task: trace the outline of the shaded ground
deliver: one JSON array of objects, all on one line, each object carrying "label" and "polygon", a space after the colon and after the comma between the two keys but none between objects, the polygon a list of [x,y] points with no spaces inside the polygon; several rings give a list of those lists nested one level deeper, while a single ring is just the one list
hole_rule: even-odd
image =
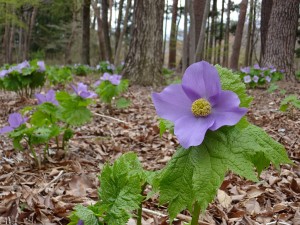
[{"label": "shaded ground", "polygon": [[[132,104],[128,109],[116,110],[111,115],[100,102],[91,108],[95,115],[91,123],[76,130],[76,136],[70,141],[68,157],[64,157],[62,152],[53,151],[48,163],[43,164],[43,169],[37,170],[33,165],[33,159],[26,150],[24,154],[13,150],[10,140],[0,135],[0,224],[23,224],[67,224],[67,217],[74,206],[79,203],[89,204],[97,201],[97,188],[99,184],[97,177],[104,163],[113,161],[123,153],[129,151],[137,152],[141,161],[146,169],[155,170],[162,168],[173,154],[178,144],[175,137],[166,134],[160,139],[157,118],[150,96],[151,88],[132,87],[126,95],[132,100]],[[201,218],[200,224],[266,224],[272,221],[286,221],[282,224],[300,225],[300,113],[296,110],[284,113],[278,111],[280,102],[284,95],[277,91],[271,94],[261,89],[248,91],[255,98],[248,114],[249,120],[263,129],[286,147],[289,155],[294,162],[293,166],[283,165],[280,172],[271,167],[261,175],[261,181],[257,183],[252,183],[232,174],[228,174],[215,200]],[[0,93],[0,127],[5,126],[8,114],[20,109],[25,105],[34,104],[34,100],[20,103],[14,94]],[[143,212],[144,224],[166,224],[166,207],[158,206],[157,199],[153,198],[144,203],[145,212]],[[292,84],[281,83],[280,88],[287,90],[287,94],[292,93],[300,95],[300,87]],[[188,212],[182,212],[174,224],[182,224],[190,219]],[[133,220],[128,224],[135,224]]]}]

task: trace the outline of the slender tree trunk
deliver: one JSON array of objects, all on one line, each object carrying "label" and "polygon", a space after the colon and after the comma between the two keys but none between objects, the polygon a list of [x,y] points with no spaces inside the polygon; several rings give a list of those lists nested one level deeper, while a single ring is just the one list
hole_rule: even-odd
[{"label": "slender tree trunk", "polygon": [[262,0],[261,7],[261,21],[260,25],[261,37],[261,45],[260,58],[260,62],[262,63],[265,52],[267,36],[268,36],[269,22],[271,14],[273,4],[273,0]]},{"label": "slender tree trunk", "polygon": [[176,66],[176,52],[177,38],[176,33],[177,35],[176,28],[177,15],[178,7],[178,0],[173,0],[172,15],[171,30],[170,34],[169,51],[169,60],[168,67],[171,68],[175,68]]},{"label": "slender tree trunk", "polygon": [[211,29],[209,41],[209,49],[208,60],[209,62],[213,62],[213,57],[215,49],[213,48],[214,46],[215,37],[216,33],[215,26],[215,21],[217,10],[217,0],[213,0],[212,13],[211,18]]},{"label": "slender tree trunk", "polygon": [[247,40],[246,45],[245,56],[244,65],[247,66],[250,64],[249,59],[250,55],[251,39],[251,38],[253,34],[252,30],[253,20],[253,9],[254,11],[253,4],[254,4],[253,0],[250,0],[250,8],[248,24],[247,35]]},{"label": "slender tree trunk", "polygon": [[195,62],[195,56],[194,58],[196,47],[195,42],[196,44],[195,27],[195,18],[194,9],[193,4],[194,6],[194,1],[197,1],[195,0],[190,0],[189,2],[190,8],[189,6],[190,17],[190,21],[189,38],[189,64],[191,64]]},{"label": "slender tree trunk", "polygon": [[81,58],[82,64],[86,64],[89,65],[90,63],[90,10],[91,0],[84,0],[82,11],[82,24],[83,22],[82,29],[82,47]]},{"label": "slender tree trunk", "polygon": [[163,62],[165,62],[166,47],[167,37],[167,30],[168,14],[168,0],[166,2],[165,20],[164,23],[164,31],[163,46]]},{"label": "slender tree trunk", "polygon": [[2,46],[3,44],[4,55],[3,53],[4,57],[4,62],[7,63],[8,63],[8,48],[9,38],[10,28],[9,23],[6,19],[5,31],[4,32],[3,41]]},{"label": "slender tree trunk", "polygon": [[228,0],[227,7],[227,17],[226,22],[225,37],[224,42],[223,59],[223,66],[228,67],[229,51],[229,38],[230,32],[229,34],[230,24],[230,20],[231,4],[231,0]]},{"label": "slender tree trunk", "polygon": [[183,41],[182,58],[182,74],[184,73],[188,65],[188,34],[187,21],[188,21],[187,17],[188,11],[188,7],[189,5],[188,0],[185,0],[184,17],[184,28]]},{"label": "slender tree trunk", "polygon": [[274,66],[278,69],[282,69],[285,71],[286,79],[287,80],[295,81],[294,54],[296,37],[298,24],[299,8],[299,0],[291,0],[287,1],[277,0],[273,0],[273,5],[271,14],[269,22],[269,26],[265,49],[265,54],[263,58],[262,66]]},{"label": "slender tree trunk", "polygon": [[123,71],[124,77],[129,79],[132,84],[138,84],[147,86],[150,85],[154,85],[161,86],[164,80],[162,75],[163,57],[162,53],[163,37],[163,24],[164,4],[164,0],[145,0],[141,1],[134,1],[134,17],[132,37],[128,54],[125,61],[125,66]]},{"label": "slender tree trunk", "polygon": [[210,25],[210,17],[208,17],[207,22],[206,34],[205,47],[205,59],[208,60],[210,52],[209,54],[209,41],[211,33],[210,28],[211,28]]},{"label": "slender tree trunk", "polygon": [[199,38],[199,37],[203,23],[202,23],[204,15],[206,0],[194,0],[194,9],[195,27],[195,46],[197,46]]},{"label": "slender tree trunk", "polygon": [[208,18],[210,7],[210,0],[207,0],[203,3],[206,4],[201,7],[204,7],[204,12],[203,17],[201,21],[202,21],[201,28],[197,45],[195,56],[195,61],[199,61],[203,60],[204,54],[204,44],[205,40],[206,22]]},{"label": "slender tree trunk", "polygon": [[112,58],[112,53],[110,39],[109,27],[108,14],[109,5],[108,0],[102,0],[102,24],[104,37],[105,45],[105,52],[107,53],[106,57],[106,61],[107,60],[111,62]]},{"label": "slender tree trunk", "polygon": [[9,47],[8,48],[8,63],[11,63],[9,64],[13,63],[13,54],[14,42],[15,28],[13,24],[12,27],[10,29]]},{"label": "slender tree trunk", "polygon": [[241,45],[243,33],[244,24],[247,11],[248,0],[242,0],[242,1],[240,4],[240,12],[237,27],[236,29],[232,55],[231,54],[230,67],[231,69],[236,70],[238,69],[239,58]]},{"label": "slender tree trunk", "polygon": [[124,0],[120,0],[119,3],[119,8],[118,17],[116,30],[115,35],[115,41],[116,39],[115,46],[115,53],[117,50],[118,45],[121,29],[121,25],[123,14],[123,12]]},{"label": "slender tree trunk", "polygon": [[250,41],[250,48],[249,61],[249,65],[252,65],[253,63],[253,53],[255,49],[255,43],[254,39],[256,35],[256,14],[257,0],[254,0],[253,14],[252,23],[252,33]]},{"label": "slender tree trunk", "polygon": [[222,0],[221,18],[220,25],[220,33],[218,43],[218,50],[216,63],[221,64],[221,56],[222,42],[224,35],[224,30],[223,26],[224,20],[224,14],[225,0]]},{"label": "slender tree trunk", "polygon": [[126,8],[124,23],[122,32],[121,33],[118,40],[118,44],[116,54],[115,53],[114,65],[118,66],[120,64],[121,58],[121,54],[123,39],[127,29],[128,20],[129,18],[129,14],[131,6],[131,0],[128,0]]},{"label": "slender tree trunk", "polygon": [[29,55],[29,51],[31,43],[32,34],[35,23],[35,21],[37,13],[38,8],[35,5],[32,12],[30,16],[29,14],[28,25],[28,31],[26,32],[26,36],[25,40],[26,42],[24,46],[23,59],[23,60],[27,60]]}]

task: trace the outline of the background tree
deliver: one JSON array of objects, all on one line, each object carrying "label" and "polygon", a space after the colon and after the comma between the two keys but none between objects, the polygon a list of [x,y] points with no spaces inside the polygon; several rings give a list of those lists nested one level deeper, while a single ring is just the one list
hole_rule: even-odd
[{"label": "background tree", "polygon": [[82,51],[81,55],[82,59],[82,64],[90,65],[88,64],[90,64],[90,10],[91,0],[85,0],[83,1],[82,14]]},{"label": "background tree", "polygon": [[178,4],[178,0],[173,0],[172,15],[171,30],[170,34],[169,51],[169,60],[168,64],[169,68],[175,68],[176,66],[176,53],[177,37],[176,24],[177,18]]},{"label": "background tree", "polygon": [[102,0],[102,16],[103,30],[105,45],[105,52],[107,53],[106,58],[106,60],[111,61],[112,59],[112,52],[110,38],[110,28],[108,19],[109,1],[110,0]]},{"label": "background tree", "polygon": [[164,4],[164,0],[144,0],[142,1],[134,1],[134,21],[129,51],[126,57],[123,72],[124,76],[130,80],[132,84],[149,85],[161,85],[163,82],[162,72],[163,60],[162,50],[163,38],[163,24]]},{"label": "background tree", "polygon": [[233,50],[230,61],[230,68],[234,70],[237,70],[238,68],[239,57],[242,40],[243,35],[243,31],[244,27],[245,19],[247,11],[248,0],[242,0],[240,4],[240,12],[237,26],[235,34],[235,37],[233,45]]},{"label": "background tree", "polygon": [[226,25],[224,38],[224,42],[223,59],[223,66],[228,66],[229,52],[229,43],[230,27],[230,20],[231,4],[231,0],[228,0],[227,7],[227,14]]},{"label": "background tree", "polygon": [[271,14],[269,22],[269,26],[265,49],[265,53],[263,57],[262,66],[274,66],[278,69],[282,69],[285,71],[286,79],[293,81],[295,80],[294,55],[296,37],[298,24],[299,10],[299,6],[300,0],[288,0],[290,1],[273,0],[273,5]]}]

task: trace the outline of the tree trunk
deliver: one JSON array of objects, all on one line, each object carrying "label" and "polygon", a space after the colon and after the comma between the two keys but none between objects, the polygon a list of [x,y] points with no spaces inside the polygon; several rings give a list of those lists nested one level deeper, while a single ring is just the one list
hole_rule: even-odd
[{"label": "tree trunk", "polygon": [[26,33],[26,37],[25,39],[26,43],[24,45],[23,60],[28,60],[30,46],[31,44],[31,39],[34,26],[38,8],[35,6],[32,11],[31,16],[29,14],[28,25],[28,31]]},{"label": "tree trunk", "polygon": [[12,27],[10,29],[9,47],[8,48],[8,63],[11,64],[13,63],[13,54],[14,42],[15,28],[12,24]]},{"label": "tree trunk", "polygon": [[84,0],[82,11],[83,20],[82,21],[83,25],[82,26],[82,51],[81,55],[82,59],[82,64],[84,64],[89,65],[90,63],[90,10],[91,0]]},{"label": "tree trunk", "polygon": [[253,4],[254,4],[253,0],[250,0],[250,8],[248,24],[247,35],[247,40],[246,45],[245,56],[244,65],[247,66],[250,64],[249,61],[251,42],[251,38],[253,34],[252,30],[253,18],[253,9],[254,11]]},{"label": "tree trunk", "polygon": [[182,74],[184,73],[188,65],[188,34],[187,30],[188,28],[187,24],[188,18],[187,20],[188,8],[188,0],[185,0],[184,17],[184,24],[183,41],[182,58]]},{"label": "tree trunk", "polygon": [[221,64],[221,56],[222,42],[224,35],[224,30],[223,26],[224,20],[224,14],[225,0],[222,0],[221,18],[220,25],[220,32],[218,44],[218,50],[216,63]]},{"label": "tree trunk", "polygon": [[190,21],[189,38],[189,64],[191,64],[195,62],[195,58],[194,57],[196,48],[196,44],[195,27],[195,18],[194,9],[193,4],[194,6],[194,1],[198,1],[196,0],[189,0],[189,5],[190,5],[189,9],[190,17]]},{"label": "tree trunk", "polygon": [[[249,65],[252,65],[253,63],[253,53],[255,49],[255,42],[254,37],[256,37],[256,14],[257,0],[254,0],[253,16],[252,23],[252,33],[250,43],[250,50],[249,61]],[[257,38],[256,39],[257,41]]]},{"label": "tree trunk", "polygon": [[177,15],[178,7],[178,0],[173,0],[172,15],[171,30],[170,34],[169,51],[169,60],[168,67],[171,68],[175,68],[176,66],[176,52],[177,38],[176,33],[177,35],[176,28]]},{"label": "tree trunk", "polygon": [[162,74],[163,58],[162,54],[163,34],[163,24],[164,4],[164,0],[144,0],[142,1],[134,1],[134,17],[132,37],[128,54],[125,61],[125,66],[123,71],[124,77],[129,79],[132,84],[136,84],[148,86],[150,85],[161,86],[164,80]]},{"label": "tree trunk", "polygon": [[117,50],[118,44],[121,31],[121,21],[122,23],[123,12],[124,0],[120,0],[119,3],[119,8],[118,17],[116,30],[115,35],[115,41],[116,39],[115,46],[115,53]]},{"label": "tree trunk", "polygon": [[266,41],[267,39],[268,34],[269,22],[273,4],[273,0],[262,0],[261,7],[261,25],[260,23],[261,29],[260,27],[261,35],[261,45],[260,58],[260,62],[262,63],[265,52]]},{"label": "tree trunk", "polygon": [[107,60],[111,62],[112,58],[112,53],[110,39],[109,28],[108,13],[109,5],[108,0],[102,0],[102,20],[103,30],[105,45],[105,52],[107,53],[106,57],[106,61]]},{"label": "tree trunk", "polygon": [[209,47],[208,56],[208,60],[209,62],[213,62],[213,57],[215,49],[212,47],[214,47],[215,35],[215,21],[217,10],[217,0],[213,0],[212,12],[211,17],[211,29],[209,41]]},{"label": "tree trunk", "polygon": [[299,6],[300,0],[291,0],[287,1],[277,0],[273,0],[273,5],[271,14],[269,22],[269,26],[265,49],[265,52],[262,63],[263,66],[274,66],[278,69],[285,70],[286,80],[295,80],[294,55],[296,36],[298,24]]},{"label": "tree trunk", "polygon": [[121,52],[122,48],[123,38],[126,32],[127,28],[128,21],[129,17],[129,14],[131,6],[131,0],[128,0],[126,8],[124,23],[122,32],[119,37],[118,42],[117,48],[114,60],[114,65],[118,66],[120,63],[121,59]]},{"label": "tree trunk", "polygon": [[240,10],[238,22],[235,34],[235,37],[233,45],[233,50],[230,61],[230,68],[234,70],[237,70],[238,68],[239,58],[241,45],[243,33],[244,24],[247,11],[248,0],[242,0],[242,1],[240,4]]},{"label": "tree trunk", "polygon": [[206,26],[206,22],[208,18],[210,7],[210,0],[207,0],[203,3],[206,4],[202,6],[204,9],[203,19],[200,21],[202,21],[201,28],[197,45],[197,47],[195,55],[195,61],[199,61],[203,60],[204,54],[204,48],[205,36]]},{"label": "tree trunk", "polygon": [[199,37],[203,23],[202,23],[205,10],[205,8],[206,0],[195,0],[194,3],[194,9],[195,27],[195,46],[197,46],[199,38]]},{"label": "tree trunk", "polygon": [[168,0],[166,2],[165,18],[164,25],[164,30],[163,45],[163,62],[165,62],[166,45],[167,39],[167,31],[168,15]]},{"label": "tree trunk", "polygon": [[223,59],[223,66],[228,67],[229,51],[229,38],[230,32],[229,34],[230,24],[230,20],[231,4],[231,0],[228,0],[227,7],[227,15],[226,24],[225,35],[224,42]]}]

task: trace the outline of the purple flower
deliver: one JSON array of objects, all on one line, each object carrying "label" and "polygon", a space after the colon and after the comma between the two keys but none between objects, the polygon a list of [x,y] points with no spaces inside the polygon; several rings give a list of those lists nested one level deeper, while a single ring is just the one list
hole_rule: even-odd
[{"label": "purple flower", "polygon": [[260,66],[257,64],[256,64],[252,67],[255,69],[260,69]]},{"label": "purple flower", "polygon": [[250,67],[243,67],[245,68],[241,68],[241,71],[247,74],[250,73]]},{"label": "purple flower", "polygon": [[97,80],[93,85],[93,87],[96,87],[100,85],[101,81],[102,80]]},{"label": "purple flower", "polygon": [[266,75],[262,72],[261,74],[260,72],[260,76],[263,77]]},{"label": "purple flower", "polygon": [[101,76],[100,80],[105,81],[105,80],[109,80],[111,75],[108,73],[104,73],[102,77]]},{"label": "purple flower", "polygon": [[225,125],[235,125],[246,113],[248,109],[239,107],[240,101],[238,97],[234,92],[221,90],[220,79],[216,68],[204,61],[193,64],[186,69],[182,80],[182,84],[174,84],[167,87],[160,93],[153,93],[152,98],[158,115],[163,118],[172,121],[174,124],[174,131],[181,145],[185,148],[200,145],[203,141],[207,130],[211,130],[214,131]]},{"label": "purple flower", "polygon": [[265,78],[268,83],[272,82],[271,81],[271,77],[270,76],[266,76]]},{"label": "purple flower", "polygon": [[120,75],[115,74],[111,75],[108,73],[104,73],[102,77],[101,76],[100,80],[105,81],[105,80],[109,81],[114,85],[119,85],[121,81],[122,76]]},{"label": "purple flower", "polygon": [[71,85],[72,89],[74,90],[77,95],[83,98],[93,98],[97,96],[94,92],[90,91],[88,91],[87,87],[88,86],[82,83],[78,83],[77,88],[75,85]]},{"label": "purple flower", "polygon": [[0,134],[4,134],[5,133],[10,132],[17,128],[21,125],[25,123],[28,119],[29,118],[23,118],[21,114],[17,113],[13,113],[9,115],[9,120],[8,118],[9,126],[8,126],[3,127],[0,131]]},{"label": "purple flower", "polygon": [[41,104],[45,102],[49,102],[55,105],[59,105],[57,100],[56,99],[55,95],[55,91],[51,89],[45,94],[35,94],[36,99],[37,97],[38,103],[39,104]]},{"label": "purple flower", "polygon": [[44,61],[38,61],[37,64],[39,66],[39,70],[37,71],[41,72],[44,72],[46,69]]},{"label": "purple flower", "polygon": [[243,81],[244,79],[244,83],[250,83],[251,82],[251,78],[250,75],[246,75],[248,76],[244,76]]},{"label": "purple flower", "polygon": [[78,225],[84,225],[84,222],[81,220],[79,220],[77,224]]},{"label": "purple flower", "polygon": [[0,71],[0,78],[4,77],[10,72],[7,70],[4,70]]},{"label": "purple flower", "polygon": [[25,61],[17,65],[17,70],[22,70],[22,69],[30,67],[30,66],[29,62],[25,60]]},{"label": "purple flower", "polygon": [[270,71],[270,73],[272,73],[276,72],[276,68],[272,68]]},{"label": "purple flower", "polygon": [[259,77],[255,75],[254,77],[253,75],[253,80],[256,84],[258,82],[259,78]]},{"label": "purple flower", "polygon": [[270,68],[264,67],[260,69],[263,71],[265,71],[269,69]]}]

